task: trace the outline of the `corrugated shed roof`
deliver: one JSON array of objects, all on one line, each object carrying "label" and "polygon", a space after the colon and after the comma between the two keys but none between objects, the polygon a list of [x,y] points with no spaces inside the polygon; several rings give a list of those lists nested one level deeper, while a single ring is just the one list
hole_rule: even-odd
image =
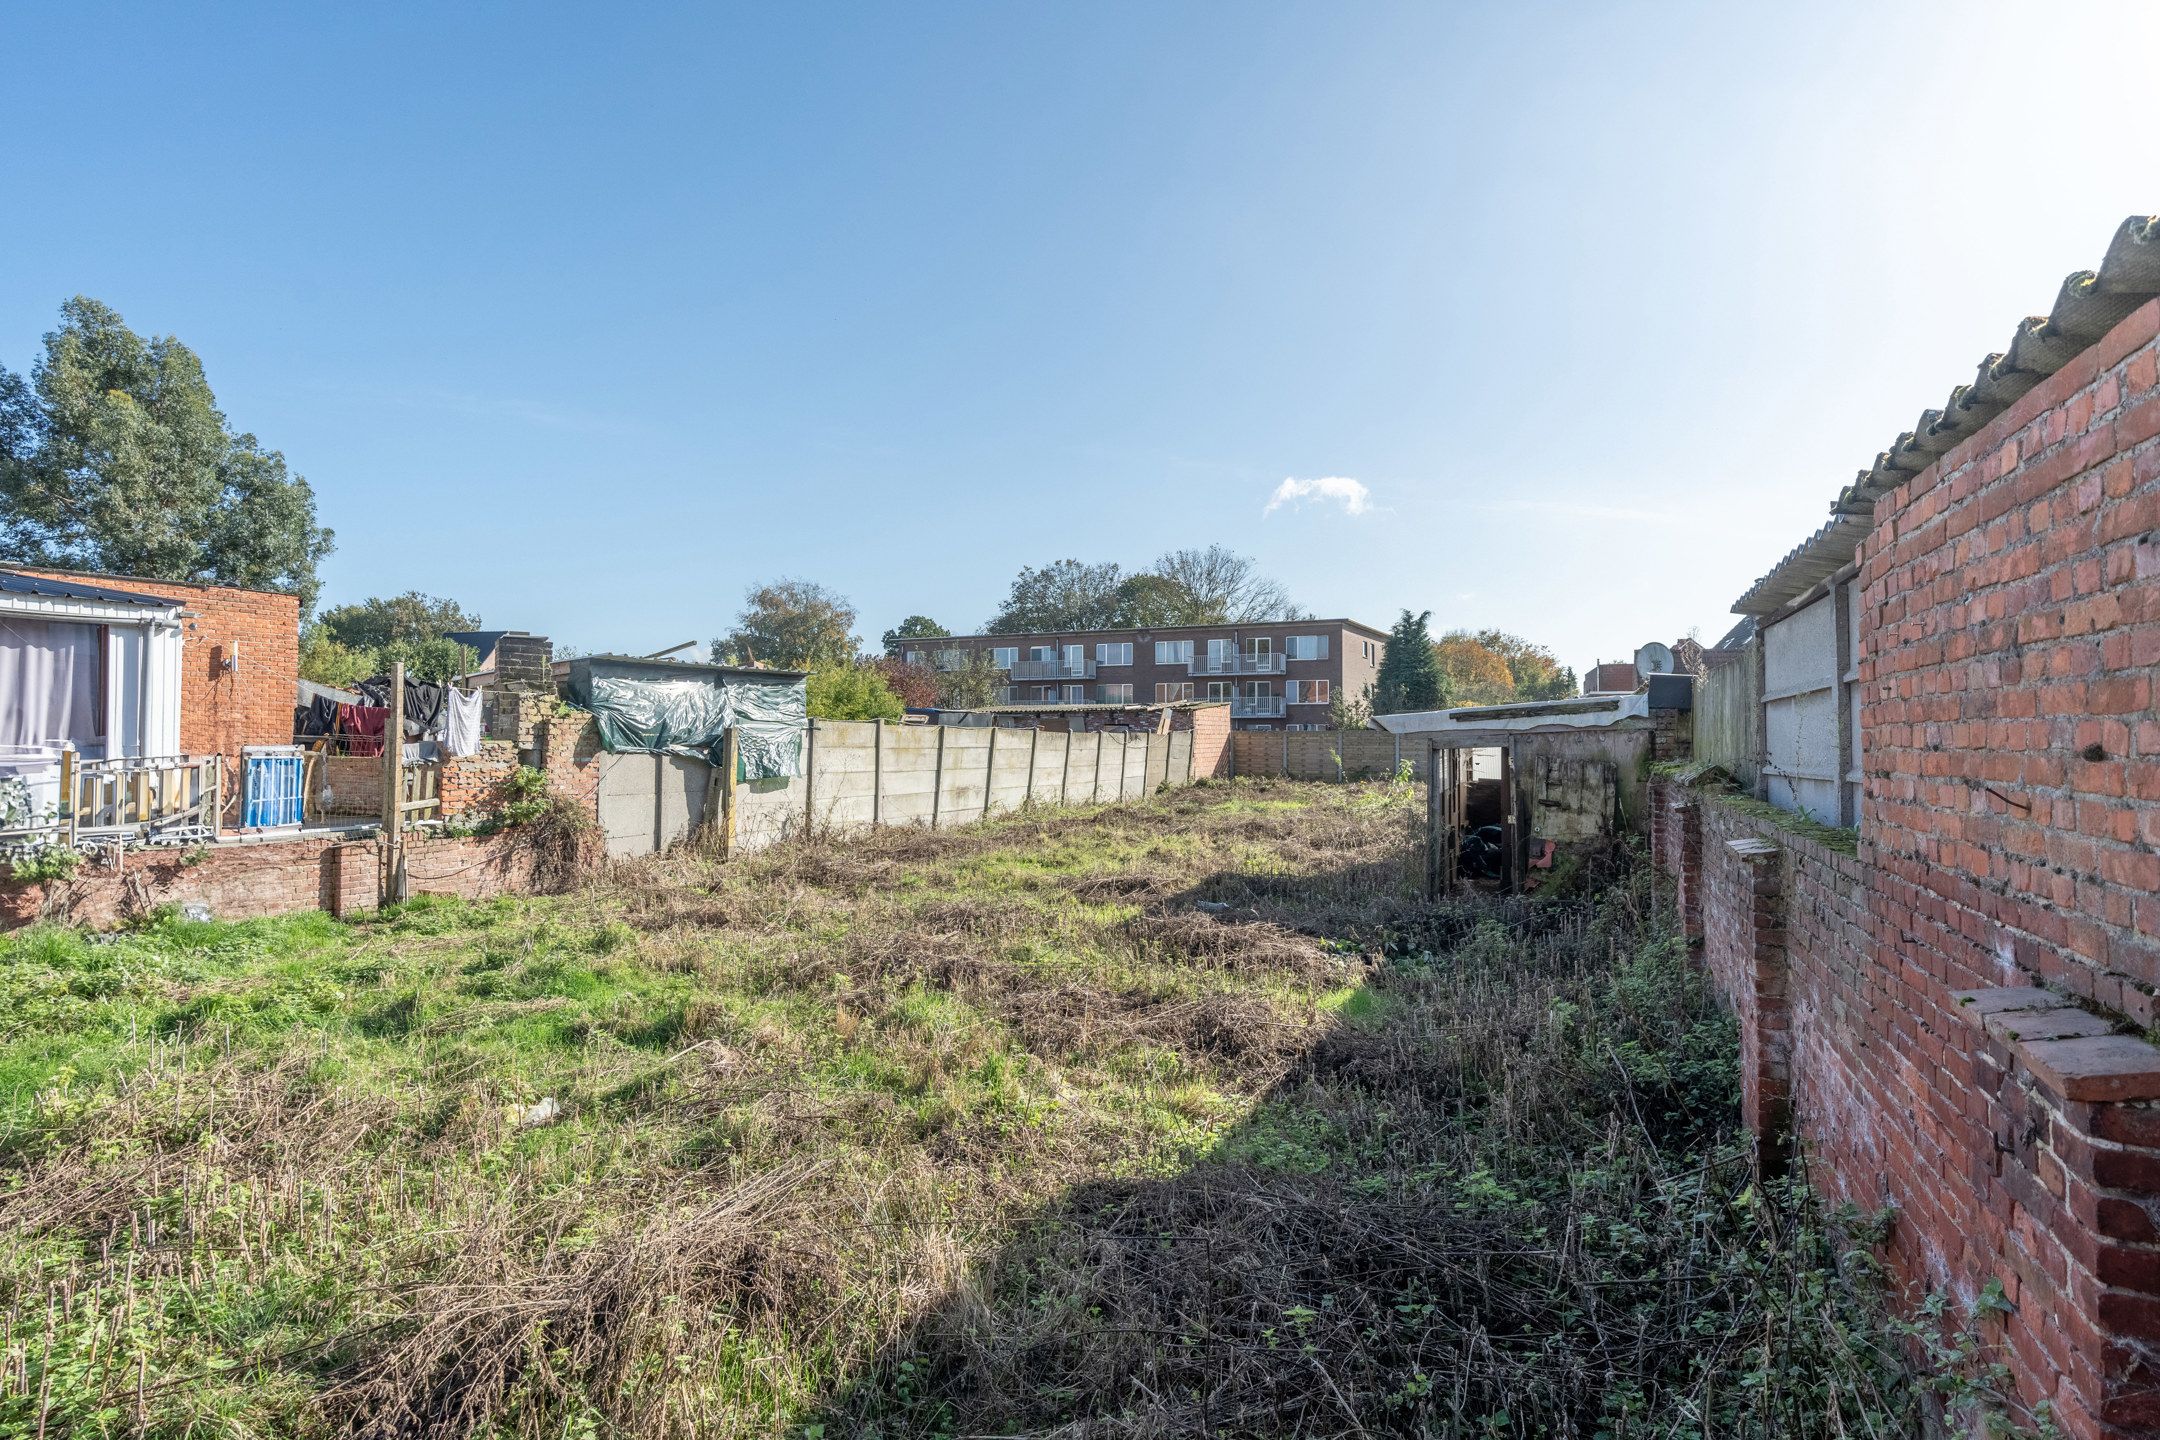
[{"label": "corrugated shed roof", "polygon": [[1831,503],[1832,519],[1798,546],[1733,605],[1734,614],[1771,614],[1851,562],[1861,540],[1872,527],[1874,505],[1881,496],[1925,469],[2091,345],[2160,291],[2160,216],[2132,216],[2120,224],[2097,271],[2078,271],[2065,278],[2050,314],[2021,320],[2005,351],[1989,355],[1980,364],[1972,382],[1955,386],[1941,408],[1924,410],[1913,428],[1900,436]]},{"label": "corrugated shed roof", "polygon": [[54,599],[125,605],[159,609],[178,609],[181,601],[74,581],[67,581],[0,570],[0,593],[14,594],[43,599]]}]

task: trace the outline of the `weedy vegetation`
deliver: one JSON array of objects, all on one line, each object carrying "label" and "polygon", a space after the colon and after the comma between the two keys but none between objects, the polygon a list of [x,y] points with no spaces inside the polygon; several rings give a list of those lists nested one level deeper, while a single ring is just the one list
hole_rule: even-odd
[{"label": "weedy vegetation", "polygon": [[569,896],[479,904],[420,899],[371,919],[193,923],[167,915],[113,937],[43,927],[0,938],[0,1432],[12,1435],[650,1437],[961,1435],[1907,1436],[1931,1399],[1867,1298],[1866,1247],[1836,1241],[1801,1190],[1754,1186],[1736,1116],[1733,1038],[1627,855],[1582,868],[1561,896],[1420,903],[1412,787],[1237,782],[1165,794],[1142,806],[1022,815],[965,831],[799,841],[727,866],[690,851],[619,869]]}]

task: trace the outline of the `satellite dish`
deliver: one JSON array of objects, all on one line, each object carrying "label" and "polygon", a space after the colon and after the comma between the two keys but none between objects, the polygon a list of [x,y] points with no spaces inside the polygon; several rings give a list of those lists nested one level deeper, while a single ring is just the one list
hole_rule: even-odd
[{"label": "satellite dish", "polygon": [[1661,642],[1651,642],[1637,649],[1634,656],[1634,664],[1639,675],[1670,674],[1675,672],[1676,662],[1671,648]]}]

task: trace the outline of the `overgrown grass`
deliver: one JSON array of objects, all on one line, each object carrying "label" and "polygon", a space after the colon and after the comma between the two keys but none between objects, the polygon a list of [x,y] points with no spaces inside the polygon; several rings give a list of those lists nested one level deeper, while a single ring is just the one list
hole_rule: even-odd
[{"label": "overgrown grass", "polygon": [[1902,1436],[1916,1411],[1802,1197],[1752,1188],[1735,1120],[1732,1038],[1625,865],[1588,877],[1569,900],[1423,905],[1414,897],[1416,800],[1402,787],[1204,786],[1141,806],[1018,818],[969,831],[794,844],[727,868],[688,853],[625,869],[570,897],[483,905],[421,900],[352,927],[318,917],[236,924],[159,923],[112,938],[40,928],[0,942],[0,1434],[645,1436],[1039,1433]]}]

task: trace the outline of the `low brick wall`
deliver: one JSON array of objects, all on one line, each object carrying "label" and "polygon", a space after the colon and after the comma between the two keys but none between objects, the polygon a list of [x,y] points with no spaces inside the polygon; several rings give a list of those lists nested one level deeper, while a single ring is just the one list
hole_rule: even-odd
[{"label": "low brick wall", "polygon": [[1677,885],[1681,916],[1697,906],[1703,961],[1740,1021],[1744,1104],[1767,1170],[1782,1164],[1789,1138],[1806,1152],[1809,1178],[1830,1201],[1896,1212],[1884,1258],[1911,1298],[1939,1291],[1968,1308],[1993,1280],[2010,1310],[1982,1318],[1979,1333],[2012,1374],[2022,1404],[2048,1403],[2065,1434],[2091,1437],[2150,1434],[2160,1422],[2160,1371],[2144,1361],[2160,1321],[2160,1050],[2044,989],[1999,985],[1936,965],[1904,942],[1884,879],[1869,863],[1710,796],[1662,779],[1653,784],[1654,858]]},{"label": "low brick wall", "polygon": [[[46,884],[0,883],[0,929],[16,928],[45,918],[95,929],[116,928],[165,904],[204,903],[216,918],[246,918],[323,910],[339,916],[363,914],[376,908],[380,858],[376,839],[306,835],[258,843],[216,845],[196,851],[164,850],[129,853],[119,868],[86,863],[71,880]],[[458,895],[471,899],[536,892],[533,857],[514,830],[489,837],[451,838],[416,836],[408,841],[406,870],[410,893]]]}]

